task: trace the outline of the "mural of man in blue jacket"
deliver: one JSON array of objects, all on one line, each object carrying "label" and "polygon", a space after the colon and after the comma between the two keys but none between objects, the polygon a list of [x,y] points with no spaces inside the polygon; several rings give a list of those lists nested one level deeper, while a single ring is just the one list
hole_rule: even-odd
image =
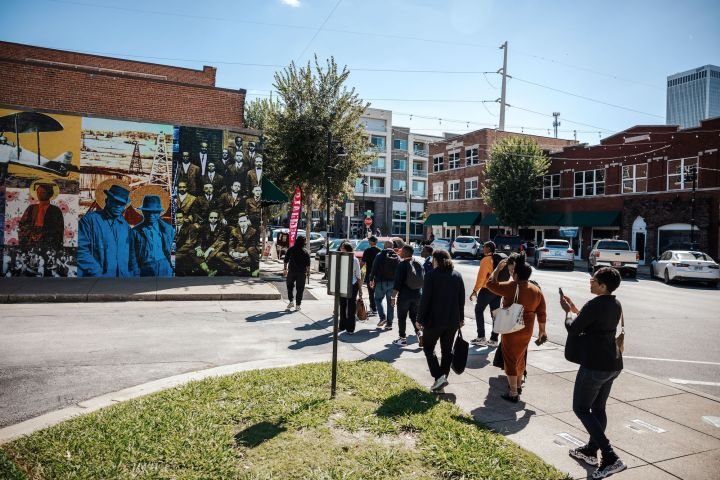
[{"label": "mural of man in blue jacket", "polygon": [[131,230],[132,244],[136,257],[140,276],[150,276],[169,277],[173,276],[173,269],[171,265],[171,249],[175,234],[175,229],[164,221],[159,219],[164,210],[160,197],[156,195],[145,195],[140,209],[143,215],[143,221]]}]

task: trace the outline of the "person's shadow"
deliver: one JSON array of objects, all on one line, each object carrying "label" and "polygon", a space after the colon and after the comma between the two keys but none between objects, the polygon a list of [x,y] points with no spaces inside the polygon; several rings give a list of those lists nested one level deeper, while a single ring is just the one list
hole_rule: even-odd
[{"label": "person's shadow", "polygon": [[[488,380],[489,386],[488,392],[485,398],[482,406],[476,408],[471,411],[473,418],[499,433],[506,435],[516,433],[524,429],[528,424],[531,417],[537,414],[534,410],[528,410],[521,396],[518,403],[512,403],[501,398],[501,394],[506,393],[508,389],[507,378],[503,375],[499,375]],[[516,416],[521,412],[523,413],[520,417]]]}]

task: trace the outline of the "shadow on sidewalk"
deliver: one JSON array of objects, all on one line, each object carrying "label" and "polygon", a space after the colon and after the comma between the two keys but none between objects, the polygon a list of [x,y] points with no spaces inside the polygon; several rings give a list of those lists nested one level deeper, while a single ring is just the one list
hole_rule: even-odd
[{"label": "shadow on sidewalk", "polygon": [[279,318],[291,312],[283,311],[266,312],[266,313],[252,315],[246,318],[246,322],[256,322],[260,321],[271,320]]}]

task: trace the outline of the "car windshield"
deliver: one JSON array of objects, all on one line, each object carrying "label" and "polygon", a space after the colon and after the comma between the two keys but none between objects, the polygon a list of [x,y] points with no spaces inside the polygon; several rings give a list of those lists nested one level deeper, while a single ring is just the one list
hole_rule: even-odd
[{"label": "car windshield", "polygon": [[709,261],[713,261],[710,257],[705,254],[701,252],[680,252],[675,254],[676,258],[679,260],[688,260]]},{"label": "car windshield", "polygon": [[612,250],[630,250],[628,242],[622,241],[602,241],[598,243],[596,249]]},{"label": "car windshield", "polygon": [[458,243],[474,243],[475,240],[471,237],[457,237],[455,241]]},{"label": "car windshield", "polygon": [[564,241],[547,241],[544,245],[548,248],[568,248],[569,244],[568,242]]},{"label": "car windshield", "polygon": [[363,251],[369,247],[369,241],[367,240],[361,240],[355,248],[356,251]]}]

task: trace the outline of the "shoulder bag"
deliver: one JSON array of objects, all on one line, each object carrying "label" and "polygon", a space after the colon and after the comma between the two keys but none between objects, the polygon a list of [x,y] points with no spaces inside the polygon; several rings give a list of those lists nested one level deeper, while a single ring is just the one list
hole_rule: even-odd
[{"label": "shoulder bag", "polygon": [[463,339],[461,329],[459,329],[455,339],[452,351],[452,363],[451,361],[452,370],[458,375],[463,373],[466,367],[469,349],[469,343]]},{"label": "shoulder bag", "polygon": [[500,334],[509,334],[523,329],[525,325],[523,317],[524,309],[523,305],[518,303],[519,289],[519,285],[517,285],[514,300],[512,304],[505,308],[499,308],[494,311],[493,331]]}]

